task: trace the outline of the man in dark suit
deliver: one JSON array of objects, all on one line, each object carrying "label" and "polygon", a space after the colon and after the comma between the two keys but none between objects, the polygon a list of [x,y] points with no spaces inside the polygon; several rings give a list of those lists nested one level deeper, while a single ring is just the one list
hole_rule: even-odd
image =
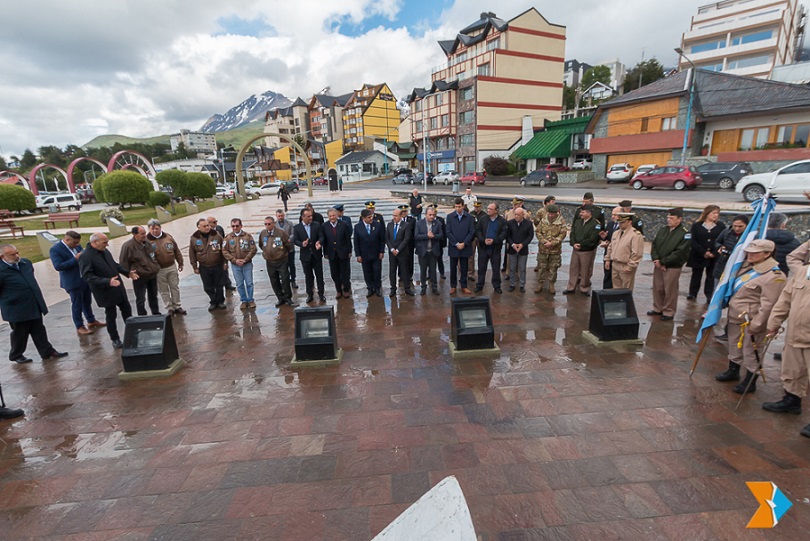
[{"label": "man in dark suit", "polygon": [[354,249],[357,260],[362,266],[364,277],[368,291],[367,298],[373,295],[382,296],[381,285],[382,260],[385,253],[385,236],[384,227],[376,220],[373,210],[367,208],[361,211],[361,220],[354,228]]},{"label": "man in dark suit", "polygon": [[90,242],[79,261],[80,272],[83,279],[88,283],[97,304],[105,310],[108,333],[112,341],[114,348],[119,349],[123,347],[116,323],[117,307],[120,311],[124,323],[133,314],[120,273],[132,279],[137,279],[137,271],[133,270],[129,271],[117,263],[107,248],[108,242],[107,236],[102,233],[94,233],[90,238]]},{"label": "man in dark suit", "polygon": [[[603,231],[604,235],[600,234],[600,242],[599,246],[604,248],[603,258],[607,254],[607,250],[615,232],[619,230],[618,215],[623,210],[619,205],[612,210],[611,219],[606,222],[605,228]],[[603,289],[613,289],[612,275],[612,271],[609,264],[603,265],[604,274],[603,283]]]},{"label": "man in dark suit", "polygon": [[6,244],[0,247],[0,256],[3,260],[0,264],[0,312],[11,328],[9,360],[19,364],[32,362],[32,359],[25,356],[29,335],[31,337],[38,352],[43,360],[64,357],[69,353],[57,351],[49,341],[46,329],[43,322],[43,316],[49,312],[40,288],[35,278],[33,264],[27,259],[22,259],[15,246]]},{"label": "man in dark suit", "polygon": [[416,293],[411,289],[410,260],[410,249],[412,237],[412,232],[409,224],[403,220],[401,207],[408,207],[402,204],[400,208],[393,210],[392,221],[386,226],[386,243],[389,254],[389,263],[390,297],[395,297],[397,288],[397,271],[404,284],[406,294],[412,296]]},{"label": "man in dark suit", "polygon": [[[70,296],[72,315],[73,321],[79,335],[85,335],[92,334],[96,327],[104,327],[105,323],[96,320],[93,312],[91,291],[87,283],[81,278],[78,260],[83,250],[80,243],[82,237],[78,232],[70,230],[66,232],[62,241],[53,245],[49,253],[53,268],[60,273],[60,285]],[[83,314],[87,321],[86,327],[83,320]]]},{"label": "man in dark suit", "polygon": [[323,258],[322,248],[324,241],[322,225],[317,222],[313,221],[313,212],[306,208],[302,214],[302,221],[294,227],[293,243],[300,248],[299,255],[305,277],[307,297],[306,302],[310,303],[314,301],[314,288],[316,279],[320,302],[326,302],[324,291]]},{"label": "man in dark suit", "polygon": [[337,293],[337,299],[351,297],[351,274],[350,261],[352,250],[352,230],[348,224],[339,218],[339,211],[335,208],[328,210],[328,221],[323,227],[324,246],[323,244],[324,253],[329,262],[330,274],[335,285]]},{"label": "man in dark suit", "polygon": [[433,294],[439,294],[437,279],[437,261],[441,254],[441,242],[444,238],[443,228],[436,217],[436,210],[433,206],[425,210],[425,218],[416,223],[415,233],[416,251],[419,258],[421,271],[421,295],[426,295],[428,279],[430,282]]},{"label": "man in dark suit", "polygon": [[446,231],[448,242],[448,253],[450,260],[450,294],[454,294],[459,281],[463,293],[472,293],[468,288],[468,266],[469,258],[472,254],[472,241],[474,237],[474,218],[468,213],[464,201],[458,197],[454,202],[455,211],[447,215],[446,222]]},{"label": "man in dark suit", "polygon": [[499,209],[495,203],[490,203],[487,207],[486,216],[480,218],[477,225],[476,234],[478,242],[478,274],[475,292],[477,293],[483,290],[488,264],[491,268],[491,283],[496,293],[502,293],[500,267],[501,249],[505,240],[507,231],[505,218],[499,215]]},{"label": "man in dark suit", "polygon": [[507,222],[507,231],[506,240],[508,249],[509,261],[509,270],[510,284],[508,290],[513,292],[519,278],[519,285],[521,293],[525,292],[526,274],[528,255],[529,250],[528,247],[534,237],[534,231],[531,220],[526,219],[524,208],[519,208],[515,210],[515,217]]}]

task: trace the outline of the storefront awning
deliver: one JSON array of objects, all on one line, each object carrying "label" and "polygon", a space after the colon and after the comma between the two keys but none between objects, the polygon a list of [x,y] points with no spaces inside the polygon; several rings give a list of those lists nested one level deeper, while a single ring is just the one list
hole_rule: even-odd
[{"label": "storefront awning", "polygon": [[528,143],[520,147],[514,154],[521,159],[543,159],[569,157],[571,154],[571,134],[564,130],[553,130],[536,133]]}]

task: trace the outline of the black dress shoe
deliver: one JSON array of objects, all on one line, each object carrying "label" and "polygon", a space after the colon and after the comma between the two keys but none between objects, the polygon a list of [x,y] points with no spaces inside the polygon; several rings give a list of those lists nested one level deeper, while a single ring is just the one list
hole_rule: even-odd
[{"label": "black dress shoe", "polygon": [[421,295],[423,296],[427,294],[427,290],[426,288],[422,288],[420,294]]},{"label": "black dress shoe", "polygon": [[440,293],[438,289],[432,289],[432,293],[436,295],[439,295]]},{"label": "black dress shoe", "polygon": [[367,291],[366,298],[369,298],[373,296],[374,294],[374,290],[370,289]]},{"label": "black dress shoe", "polygon": [[504,293],[503,292],[501,288],[499,287],[494,289],[495,293],[500,294]]},{"label": "black dress shoe", "polygon": [[375,290],[375,295],[379,297],[383,297],[382,292],[380,289],[376,289],[378,290]]},{"label": "black dress shoe", "polygon": [[24,357],[25,356],[15,359],[11,361],[20,364],[29,363],[33,361],[33,359],[32,358]]},{"label": "black dress shoe", "polygon": [[662,315],[660,319],[662,320],[660,321],[670,321],[674,319],[674,316]]},{"label": "black dress shoe", "polygon": [[521,293],[525,293],[525,287],[520,287],[519,290]]},{"label": "black dress shoe", "polygon": [[575,293],[575,290],[569,290],[567,289],[562,292],[565,295],[569,295]]},{"label": "black dress shoe", "polygon": [[216,304],[209,304],[208,309],[206,309],[210,312],[215,310],[217,306]]},{"label": "black dress shoe", "polygon": [[392,288],[390,291],[388,296],[392,298],[396,297],[396,290]]},{"label": "black dress shoe", "polygon": [[23,410],[19,409],[12,409],[4,407],[0,407],[0,419],[11,419],[23,416],[24,414]]},{"label": "black dress shoe", "polygon": [[590,292],[579,292],[584,296],[588,297],[590,296]]},{"label": "black dress shoe", "polygon": [[293,302],[292,299],[287,299],[284,303],[290,306],[296,306],[296,303]]},{"label": "black dress shoe", "polygon": [[326,302],[326,297],[324,293],[319,293],[318,297],[320,302]]},{"label": "black dress shoe", "polygon": [[114,349],[121,349],[123,348],[123,344],[121,340],[119,339],[117,340],[113,340],[112,343]]},{"label": "black dress shoe", "polygon": [[481,293],[479,292],[483,291],[483,287],[478,286],[472,291],[475,293]]},{"label": "black dress shoe", "polygon": [[296,282],[291,282],[291,288],[294,289],[298,289],[299,287]]},{"label": "black dress shoe", "polygon": [[235,291],[237,288],[233,286],[227,286],[224,288],[228,291]]},{"label": "black dress shoe", "polygon": [[49,356],[43,359],[44,360],[49,359],[53,359],[62,358],[67,356],[70,354],[67,352],[60,352],[56,350],[53,350]]},{"label": "black dress shoe", "polygon": [[411,296],[415,296],[415,294],[414,290],[410,289],[406,289],[405,291],[406,295]]},{"label": "black dress shoe", "polygon": [[312,303],[314,300],[314,296],[312,295],[308,295],[305,302],[308,303]]},{"label": "black dress shoe", "polygon": [[653,310],[650,310],[645,313],[649,316],[661,316],[662,314],[662,312]]},{"label": "black dress shoe", "polygon": [[215,306],[219,309],[226,309],[226,307],[225,303],[220,303]]},{"label": "black dress shoe", "polygon": [[688,295],[687,298],[687,300],[695,300],[696,296],[694,295]]},{"label": "black dress shoe", "polygon": [[515,290],[515,286],[511,286],[511,285],[506,289],[510,292],[513,292]]},{"label": "black dress shoe", "polygon": [[279,308],[285,304],[285,301],[283,300],[281,300],[275,303],[275,307]]}]

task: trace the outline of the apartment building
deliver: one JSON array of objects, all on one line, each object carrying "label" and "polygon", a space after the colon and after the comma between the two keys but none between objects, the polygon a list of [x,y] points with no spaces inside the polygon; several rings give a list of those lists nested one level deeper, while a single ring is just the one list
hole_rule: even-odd
[{"label": "apartment building", "polygon": [[343,119],[343,146],[345,152],[365,149],[365,137],[382,138],[391,141],[398,142],[398,129],[401,119],[396,99],[386,83],[376,85],[364,84],[362,88],[355,91],[347,101],[342,113]]},{"label": "apartment building", "polygon": [[[296,135],[301,135],[306,137],[310,130],[309,123],[309,119],[308,104],[299,97],[295,101],[291,106],[283,108],[278,108],[267,111],[265,115],[265,123],[264,132],[269,134],[274,133],[285,135],[292,138]],[[277,148],[288,146],[289,142],[277,136],[268,135],[265,139],[265,146],[272,148]]]},{"label": "apartment building", "polygon": [[215,153],[217,149],[216,142],[216,136],[212,133],[197,132],[188,130],[181,130],[179,133],[170,135],[170,143],[172,151],[176,152],[181,142],[188,151],[203,153]]},{"label": "apartment building", "polygon": [[327,94],[316,94],[311,97],[308,104],[309,122],[311,129],[311,137],[318,141],[325,142],[329,142],[343,139],[343,111],[348,101],[352,97],[353,93],[349,93],[338,96],[334,96]]},{"label": "apartment building", "polygon": [[411,136],[421,149],[417,159],[424,162],[427,169],[434,172],[450,169],[469,172],[481,169],[484,158],[493,155],[506,156],[520,142],[523,116],[530,116],[534,125],[542,126],[546,120],[559,120],[561,114],[565,41],[565,27],[549,23],[534,7],[507,21],[499,18],[493,13],[482,13],[480,19],[460,31],[454,39],[438,42],[447,57],[446,64],[434,70],[430,87],[414,89],[407,99],[410,105]]},{"label": "apartment building", "polygon": [[564,66],[564,71],[563,82],[565,85],[573,88],[578,87],[582,78],[587,71],[593,67],[592,65],[573,59],[565,61]]},{"label": "apartment building", "polygon": [[[796,52],[800,50],[803,22],[802,9],[798,4],[798,0],[727,0],[699,7],[697,15],[693,16],[690,30],[683,34],[681,48],[685,54],[699,69],[763,78],[770,78],[774,67],[792,63]],[[690,67],[688,61],[682,57],[678,68],[683,69]]]}]

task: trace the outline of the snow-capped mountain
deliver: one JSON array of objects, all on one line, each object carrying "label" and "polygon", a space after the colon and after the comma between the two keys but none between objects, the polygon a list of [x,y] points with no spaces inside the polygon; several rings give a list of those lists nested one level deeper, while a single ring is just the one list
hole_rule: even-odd
[{"label": "snow-capped mountain", "polygon": [[271,91],[267,91],[259,96],[253,95],[238,105],[227,111],[224,115],[216,114],[209,118],[200,129],[201,132],[216,133],[236,128],[255,120],[264,121],[265,113],[270,109],[287,107],[291,105],[293,101],[280,94]]}]

